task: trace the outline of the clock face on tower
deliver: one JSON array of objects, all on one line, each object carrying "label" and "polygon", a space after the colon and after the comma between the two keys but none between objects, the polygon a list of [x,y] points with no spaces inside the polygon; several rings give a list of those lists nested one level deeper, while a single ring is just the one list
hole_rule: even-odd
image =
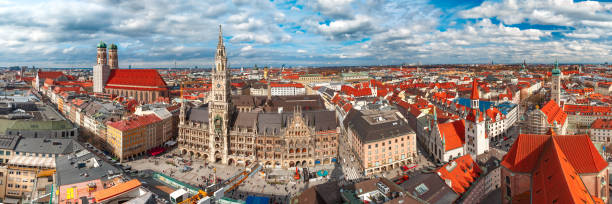
[{"label": "clock face on tower", "polygon": [[222,86],[219,84],[217,84],[217,88],[220,88]]}]

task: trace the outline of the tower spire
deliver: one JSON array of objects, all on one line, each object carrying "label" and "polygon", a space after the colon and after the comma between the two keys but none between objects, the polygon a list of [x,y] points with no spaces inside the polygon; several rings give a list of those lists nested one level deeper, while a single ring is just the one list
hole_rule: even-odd
[{"label": "tower spire", "polygon": [[434,105],[433,110],[433,115],[434,119],[433,117],[434,121],[438,122],[437,121],[437,115],[436,108]]},{"label": "tower spire", "polygon": [[223,26],[219,25],[219,38],[218,43],[219,45],[223,45],[222,31],[222,27]]}]

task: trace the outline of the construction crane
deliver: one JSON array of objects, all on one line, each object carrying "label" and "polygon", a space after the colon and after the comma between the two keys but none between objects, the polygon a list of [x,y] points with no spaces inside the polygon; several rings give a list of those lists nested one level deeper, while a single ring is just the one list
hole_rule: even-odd
[{"label": "construction crane", "polygon": [[247,175],[249,174],[245,171],[242,172],[243,177],[238,181],[233,184],[230,188],[228,188],[226,192],[232,191],[233,190],[239,186],[243,181],[247,179],[249,175]]},{"label": "construction crane", "polygon": [[[188,192],[182,189],[177,190],[170,195],[170,199],[173,203],[180,204],[196,204],[201,200],[207,203],[214,199],[215,195],[221,192],[221,196],[227,192],[234,190],[250,176],[260,171],[262,166],[256,163],[250,170],[246,170],[241,172],[219,184],[215,185],[209,186],[206,191],[201,190],[198,190],[198,193],[186,199],[185,196],[188,196]],[[174,202],[179,200],[179,197],[184,198],[184,200],[179,202]],[[205,191],[214,192],[214,193],[209,194]],[[173,196],[174,193],[178,194]],[[215,199],[220,199],[219,197]]]},{"label": "construction crane", "polygon": [[184,201],[177,203],[180,204],[197,204],[197,203],[199,200],[204,198],[208,196],[206,192],[201,190],[199,190],[198,194],[195,195],[191,197],[184,200]]}]

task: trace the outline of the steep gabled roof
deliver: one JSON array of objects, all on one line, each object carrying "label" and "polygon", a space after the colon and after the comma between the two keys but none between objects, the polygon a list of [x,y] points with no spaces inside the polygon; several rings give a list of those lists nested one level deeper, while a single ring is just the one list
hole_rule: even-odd
[{"label": "steep gabled roof", "polygon": [[529,172],[532,170],[536,163],[540,153],[543,145],[549,137],[548,135],[535,135],[521,134],[516,140],[513,145],[509,151],[504,157],[504,159],[501,164],[505,167],[515,172]]},{"label": "steep gabled roof", "polygon": [[437,170],[438,174],[439,174],[441,179],[451,181],[451,188],[458,194],[464,193],[479,176],[482,172],[479,167],[477,163],[472,159],[471,155],[467,154],[454,160],[446,164]]},{"label": "steep gabled roof", "polygon": [[440,134],[441,138],[445,143],[445,151],[452,150],[461,147],[465,144],[465,120],[458,120],[456,121],[439,124],[438,127]]},{"label": "steep gabled roof", "polygon": [[163,79],[155,69],[112,69],[107,83],[107,88],[111,87],[114,88],[123,88],[127,89],[131,88],[150,89],[152,88],[167,89],[167,85]]},{"label": "steep gabled roof", "polygon": [[558,202],[575,203],[595,203],[595,202],[587,190],[584,184],[566,155],[559,144],[556,139],[549,139],[542,145],[544,146],[534,170],[532,174],[532,203],[554,203]]},{"label": "steep gabled roof", "polygon": [[570,162],[578,173],[590,173],[599,172],[608,166],[608,163],[604,160],[595,147],[591,141],[589,135],[565,135],[563,136],[555,137],[556,142],[561,148],[567,157]]},{"label": "steep gabled roof", "polygon": [[57,79],[59,77],[64,75],[63,72],[57,71],[41,71],[37,73],[40,80],[45,79],[49,79],[47,78],[53,79]]},{"label": "steep gabled roof", "polygon": [[491,108],[486,110],[486,114],[488,118],[490,118],[492,122],[496,122],[498,115],[502,120],[505,117],[504,114],[502,114],[500,110],[494,107]]},{"label": "steep gabled roof", "polygon": [[474,100],[479,100],[479,96],[478,83],[476,78],[474,78],[472,84],[471,99]]},{"label": "steep gabled roof", "polygon": [[566,155],[568,160],[579,174],[586,173],[597,173],[607,167],[607,162],[599,154],[590,140],[589,135],[559,135],[557,136],[547,135],[521,134],[517,139],[500,164],[514,172],[521,172],[526,173],[531,172],[539,161],[540,155],[543,150],[545,144],[550,140],[555,140],[556,143]]},{"label": "steep gabled roof", "polygon": [[541,111],[547,116],[547,120],[549,124],[554,124],[555,122],[560,125],[562,125],[566,122],[567,114],[559,106],[555,101],[551,100],[541,108]]}]

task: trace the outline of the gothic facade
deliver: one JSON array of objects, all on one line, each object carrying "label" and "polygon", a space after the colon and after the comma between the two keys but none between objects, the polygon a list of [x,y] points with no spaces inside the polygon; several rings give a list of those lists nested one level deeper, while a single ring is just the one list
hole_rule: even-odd
[{"label": "gothic facade", "polygon": [[179,134],[178,142],[180,151],[196,159],[202,159],[206,161],[232,165],[247,165],[258,162],[268,168],[286,168],[299,166],[304,167],[331,163],[336,160],[338,152],[338,139],[339,127],[334,112],[316,108],[323,107],[322,100],[310,96],[272,97],[268,96],[264,103],[261,98],[248,96],[231,96],[230,73],[227,64],[227,59],[220,26],[219,37],[212,76],[213,86],[209,95],[209,103],[198,107],[191,107],[183,101],[180,111]]}]

